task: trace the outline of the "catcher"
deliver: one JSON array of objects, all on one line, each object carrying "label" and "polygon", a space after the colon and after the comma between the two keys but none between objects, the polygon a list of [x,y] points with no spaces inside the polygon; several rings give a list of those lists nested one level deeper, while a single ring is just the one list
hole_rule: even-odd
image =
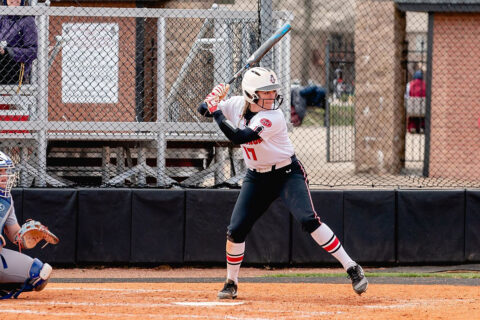
[{"label": "catcher", "polygon": [[36,258],[34,259],[20,252],[4,248],[6,244],[5,235],[9,240],[18,245],[20,250],[33,248],[36,244],[42,240],[54,244],[58,243],[58,238],[39,222],[31,220],[27,221],[22,227],[18,224],[10,191],[14,184],[16,176],[14,172],[14,165],[12,161],[7,155],[0,151],[0,299],[16,298],[23,292],[43,290],[47,284],[52,272],[52,267]]}]

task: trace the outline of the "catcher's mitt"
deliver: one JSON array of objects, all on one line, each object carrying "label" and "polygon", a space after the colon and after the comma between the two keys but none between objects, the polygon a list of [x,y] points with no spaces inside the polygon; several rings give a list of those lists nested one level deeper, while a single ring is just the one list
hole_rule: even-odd
[{"label": "catcher's mitt", "polygon": [[41,247],[43,248],[50,243],[51,244],[57,244],[59,241],[58,237],[48,230],[48,228],[43,225],[39,222],[34,220],[29,219],[23,224],[21,228],[18,232],[15,237],[15,242],[19,247],[20,252],[22,248],[27,249],[31,249],[35,247],[41,240],[45,240],[47,242]]}]

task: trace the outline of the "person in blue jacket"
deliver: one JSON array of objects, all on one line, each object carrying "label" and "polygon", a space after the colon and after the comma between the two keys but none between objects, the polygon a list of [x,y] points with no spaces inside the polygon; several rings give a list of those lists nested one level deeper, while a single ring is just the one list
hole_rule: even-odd
[{"label": "person in blue jacket", "polygon": [[292,86],[291,91],[291,121],[294,126],[300,126],[307,112],[307,106],[312,106],[321,108],[325,110],[326,104],[326,93],[325,89],[319,86],[315,85],[309,85],[304,87],[300,86]]}]

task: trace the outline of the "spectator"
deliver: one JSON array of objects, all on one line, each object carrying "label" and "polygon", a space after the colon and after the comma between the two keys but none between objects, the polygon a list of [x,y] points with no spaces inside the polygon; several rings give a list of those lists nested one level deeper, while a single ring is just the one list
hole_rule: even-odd
[{"label": "spectator", "polygon": [[318,107],[325,109],[326,101],[325,102],[326,94],[325,89],[316,85],[312,84],[305,87],[298,85],[292,85],[291,92],[291,121],[294,126],[300,126],[306,114],[307,106],[311,106]]},{"label": "spectator", "polygon": [[338,68],[335,71],[335,78],[333,81],[333,90],[334,96],[337,100],[341,98],[343,94],[347,93],[347,89],[346,84],[343,79],[343,73],[342,69]]},{"label": "spectator", "polygon": [[[4,15],[0,17],[0,84],[22,84],[22,82],[29,82],[32,65],[33,60],[37,58],[37,31],[34,16],[26,16]],[[3,0],[3,5],[12,6],[21,6],[25,5],[25,0]]]},{"label": "spectator", "polygon": [[[407,84],[406,93],[406,99],[413,97],[426,97],[426,85],[423,79],[423,73],[421,70],[417,70],[414,74],[413,78],[414,79]],[[424,117],[407,117],[407,130],[411,133],[418,132],[416,133],[424,132],[425,124]]]},{"label": "spectator", "polygon": [[300,95],[306,99],[307,106],[312,106],[319,107],[324,109],[326,103],[325,99],[326,97],[326,93],[325,89],[319,86],[314,85],[310,85],[310,86],[305,87],[300,91]]}]

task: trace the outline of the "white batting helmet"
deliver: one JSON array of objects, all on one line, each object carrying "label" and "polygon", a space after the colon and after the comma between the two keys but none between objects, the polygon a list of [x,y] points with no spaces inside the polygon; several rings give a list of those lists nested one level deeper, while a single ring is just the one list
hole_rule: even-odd
[{"label": "white batting helmet", "polygon": [[244,74],[242,82],[242,89],[243,95],[246,101],[250,103],[258,103],[259,97],[255,92],[262,91],[271,91],[281,89],[281,86],[278,82],[277,76],[274,71],[265,68],[259,67],[254,68],[250,69]]},{"label": "white batting helmet", "polygon": [[15,166],[10,157],[4,153],[0,151],[0,197],[10,197],[11,193],[10,192],[12,188],[15,183],[16,177],[15,170]]}]

